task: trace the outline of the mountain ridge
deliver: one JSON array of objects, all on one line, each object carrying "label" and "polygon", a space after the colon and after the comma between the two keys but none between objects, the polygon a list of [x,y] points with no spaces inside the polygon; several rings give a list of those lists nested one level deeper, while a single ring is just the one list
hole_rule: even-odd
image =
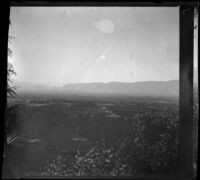
[{"label": "mountain ridge", "polygon": [[14,81],[14,85],[19,86],[21,86],[21,88],[17,89],[17,93],[21,94],[25,93],[42,94],[58,94],[62,95],[77,94],[81,95],[82,94],[113,95],[118,95],[139,96],[173,96],[177,97],[179,94],[179,80],[172,80],[168,81],[149,81],[127,82],[111,82],[105,83],[101,82],[81,83],[76,83],[66,84],[62,86],[58,87],[54,87],[46,85],[36,84],[34,84],[27,82]]}]

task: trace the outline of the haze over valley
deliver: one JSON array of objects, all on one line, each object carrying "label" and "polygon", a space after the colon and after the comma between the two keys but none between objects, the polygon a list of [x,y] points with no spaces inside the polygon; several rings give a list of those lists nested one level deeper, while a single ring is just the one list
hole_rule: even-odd
[{"label": "haze over valley", "polygon": [[63,86],[57,87],[53,87],[45,85],[39,85],[25,82],[15,81],[14,86],[18,87],[17,92],[19,95],[24,93],[27,94],[41,94],[45,95],[46,94],[51,95],[49,94],[56,95],[68,95],[72,94],[83,95],[91,94],[96,95],[112,95],[135,96],[143,96],[172,97],[178,97],[179,95],[179,81],[177,80],[173,80],[171,81],[146,81],[131,83],[121,82],[99,83],[80,83],[68,84]]}]

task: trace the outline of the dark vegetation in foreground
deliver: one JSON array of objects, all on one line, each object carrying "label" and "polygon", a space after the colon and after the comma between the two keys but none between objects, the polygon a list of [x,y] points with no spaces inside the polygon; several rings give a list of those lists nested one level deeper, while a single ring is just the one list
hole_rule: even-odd
[{"label": "dark vegetation in foreground", "polygon": [[145,98],[119,98],[114,97],[98,98],[91,98],[87,97],[77,98],[47,98],[26,96],[13,100],[8,103],[8,135],[14,133],[21,137],[26,137],[17,140],[10,144],[6,150],[5,169],[5,177],[11,175],[15,177],[49,176],[130,176],[141,173],[150,174],[162,173],[173,174],[177,172],[179,165],[179,158],[178,154],[179,146],[179,107],[177,99]]}]

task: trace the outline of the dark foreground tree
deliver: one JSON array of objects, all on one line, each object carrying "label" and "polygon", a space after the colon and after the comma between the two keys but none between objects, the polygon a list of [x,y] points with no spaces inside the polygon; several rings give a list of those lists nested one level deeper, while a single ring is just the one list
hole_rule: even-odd
[{"label": "dark foreground tree", "polygon": [[16,87],[15,86],[11,86],[12,81],[11,77],[12,75],[16,75],[15,71],[14,70],[13,65],[10,63],[8,63],[7,70],[7,97],[12,97],[16,95]]},{"label": "dark foreground tree", "polygon": [[[13,127],[15,126],[16,122],[15,123],[16,118],[15,118],[17,110],[17,105],[11,105],[11,106],[7,104],[6,113],[5,125],[4,144],[4,151],[3,158],[4,156],[2,172],[2,177],[7,178],[13,178],[13,172],[10,171],[8,160],[9,149],[11,149],[11,147],[9,145],[8,139],[13,136]],[[12,86],[12,76],[17,74],[16,73],[14,70],[13,65],[9,62],[7,60],[7,98],[12,98],[16,96],[16,87],[14,86]],[[12,56],[12,51],[8,46],[7,52],[8,54],[8,58]],[[12,36],[11,36],[10,37],[9,35],[8,40],[10,43],[13,38]]]},{"label": "dark foreground tree", "polygon": [[[11,86],[12,82],[11,76],[14,75],[16,75],[16,72],[15,72],[12,64],[8,62],[7,69],[7,97],[12,97],[16,95],[16,88],[15,86]],[[11,57],[12,55],[12,51],[9,47],[8,49],[8,57]],[[10,36],[9,36],[9,42],[14,38]]]}]

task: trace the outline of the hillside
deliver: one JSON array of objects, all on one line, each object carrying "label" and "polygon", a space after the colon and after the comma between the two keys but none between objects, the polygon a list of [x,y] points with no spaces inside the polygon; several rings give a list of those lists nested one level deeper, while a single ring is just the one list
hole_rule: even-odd
[{"label": "hillside", "polygon": [[39,85],[26,82],[15,81],[14,84],[15,86],[19,87],[17,91],[18,94],[24,94],[22,93],[30,94],[28,93],[35,94],[58,94],[62,95],[75,94],[81,95],[83,94],[104,95],[121,95],[126,96],[124,95],[131,96],[162,96],[177,97],[179,93],[179,81],[177,80],[174,80],[170,81],[147,81],[130,83],[122,82],[97,83],[82,83],[68,84],[61,87],[53,87],[45,85]]}]

